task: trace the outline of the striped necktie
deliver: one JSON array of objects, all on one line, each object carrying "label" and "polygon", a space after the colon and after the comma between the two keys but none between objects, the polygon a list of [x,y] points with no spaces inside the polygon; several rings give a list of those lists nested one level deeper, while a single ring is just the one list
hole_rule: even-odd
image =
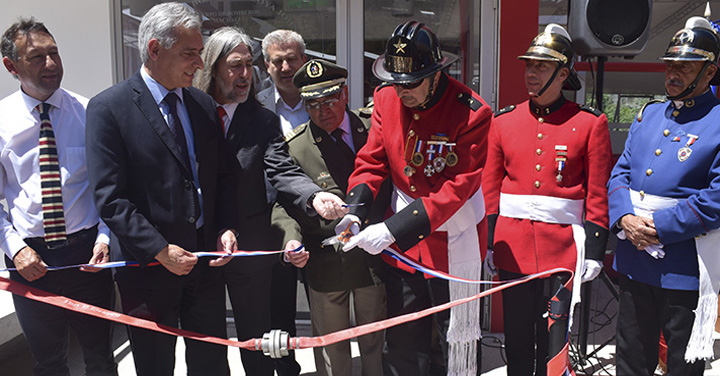
[{"label": "striped necktie", "polygon": [[40,113],[41,123],[39,137],[39,155],[40,175],[42,202],[43,224],[45,236],[44,237],[49,248],[56,248],[65,244],[66,238],[66,230],[61,185],[61,178],[55,136],[51,124],[49,116],[50,104],[44,102],[35,107]]}]

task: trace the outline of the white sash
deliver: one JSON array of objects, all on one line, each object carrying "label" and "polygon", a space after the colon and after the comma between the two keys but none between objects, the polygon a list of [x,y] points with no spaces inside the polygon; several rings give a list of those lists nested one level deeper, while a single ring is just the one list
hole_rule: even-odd
[{"label": "white sash", "polygon": [[[447,231],[449,273],[456,276],[477,280],[481,278],[482,263],[480,246],[477,229],[477,224],[481,222],[485,216],[484,200],[481,187],[471,198],[441,226],[436,231]],[[456,375],[463,376],[476,374],[476,341],[481,338],[480,319],[480,301],[476,300],[452,308],[447,340],[450,345],[448,375]],[[475,295],[480,293],[480,285],[449,281],[449,292],[451,301]],[[397,213],[415,200],[394,186],[391,202],[391,209]]]},{"label": "white sash", "polygon": [[[718,292],[720,292],[720,257],[718,257],[718,244],[720,244],[720,230],[714,230],[695,238],[699,269],[699,293],[698,304],[695,310],[695,318],[690,338],[685,353],[685,361],[690,362],[711,359],[713,355],[713,336],[718,310]],[[631,198],[636,215],[650,217],[655,211],[676,206],[680,200],[671,198],[646,194],[641,195],[638,191],[630,190]]]},{"label": "white sash", "polygon": [[577,254],[575,273],[573,281],[571,307],[569,314],[569,328],[572,325],[574,306],[581,301],[581,290],[582,276],[584,272],[585,246],[586,233],[583,226],[584,200],[575,200],[548,196],[534,195],[520,195],[501,193],[499,204],[499,215],[510,218],[527,219],[540,222],[559,224],[570,224],[573,231],[573,238],[575,243]]}]

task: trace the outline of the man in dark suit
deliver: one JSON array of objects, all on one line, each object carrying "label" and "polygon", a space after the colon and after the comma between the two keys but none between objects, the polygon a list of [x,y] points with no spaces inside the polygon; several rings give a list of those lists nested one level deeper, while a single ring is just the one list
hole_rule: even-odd
[{"label": "man in dark suit", "polygon": [[[311,178],[327,192],[334,192],[343,198],[347,188],[347,181],[353,169],[356,152],[366,143],[372,110],[364,109],[356,112],[347,110],[348,92],[345,82],[348,70],[335,64],[321,60],[310,60],[298,70],[293,79],[294,84],[300,89],[310,120],[291,131],[286,137],[291,157]],[[386,317],[386,292],[377,272],[383,263],[379,256],[373,256],[360,249],[343,252],[341,243],[333,245],[323,245],[323,240],[334,235],[334,228],[338,221],[331,221],[309,217],[289,207],[288,212],[296,219],[300,226],[305,247],[310,253],[309,259],[298,254],[287,254],[292,262],[302,261],[295,266],[301,267],[305,261],[311,313],[312,335],[323,335],[350,327],[352,315],[358,325],[381,320]],[[315,362],[318,375],[350,375],[352,368],[350,341],[342,342],[315,349]],[[379,375],[383,374],[382,353],[384,330],[358,338],[362,364],[362,375]],[[375,201],[368,219],[372,222],[380,221],[389,204],[389,187],[387,183]],[[351,311],[351,296],[355,304]],[[287,227],[291,230],[295,227],[291,223]]]},{"label": "man in dark suit", "polygon": [[[89,176],[99,214],[112,231],[111,259],[137,261],[141,267],[117,269],[116,276],[124,312],[164,324],[218,337],[226,337],[224,291],[220,272],[209,267],[225,265],[231,258],[220,258],[209,261],[199,260],[191,251],[216,249],[228,252],[237,249],[233,227],[234,181],[227,167],[227,158],[219,120],[211,98],[197,89],[190,88],[195,71],[203,66],[200,53],[203,47],[199,14],[178,3],[162,3],[151,8],[140,23],[138,39],[143,65],[135,75],[99,94],[90,101],[87,112],[86,141]],[[128,328],[137,375],[173,375],[176,337],[136,328]],[[229,375],[226,347],[192,340],[185,340],[188,375]],[[161,266],[148,266],[157,260]]]},{"label": "man in dark suit", "polygon": [[[284,201],[291,202],[291,206],[305,215],[317,216],[312,205],[325,215],[324,203],[342,205],[342,201],[333,194],[324,192],[292,162],[280,132],[278,117],[271,111],[263,107],[255,98],[252,88],[253,68],[250,38],[237,28],[225,27],[215,31],[206,42],[202,56],[205,66],[195,79],[195,86],[213,96],[217,104],[217,109],[223,122],[230,152],[235,156],[230,168],[238,177],[236,221],[234,227],[237,231],[238,246],[242,249],[263,250],[283,249],[282,234],[270,226],[274,200],[268,201],[266,187],[269,183],[278,191]],[[242,340],[259,337],[271,329],[270,312],[272,265],[278,261],[276,255],[237,259],[222,268],[224,278],[233,308],[238,338]],[[248,375],[273,375],[273,362],[258,352],[241,350],[242,363]],[[296,257],[307,257],[307,252],[302,251]],[[300,243],[290,243],[291,248],[298,247]]]}]

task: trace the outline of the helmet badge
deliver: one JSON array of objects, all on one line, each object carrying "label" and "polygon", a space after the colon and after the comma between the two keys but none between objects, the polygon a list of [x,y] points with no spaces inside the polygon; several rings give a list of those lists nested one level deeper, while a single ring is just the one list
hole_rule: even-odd
[{"label": "helmet badge", "polygon": [[396,48],[396,49],[395,53],[398,54],[402,52],[403,54],[407,53],[404,51],[404,49],[407,45],[407,43],[403,43],[400,41],[399,41],[395,44],[392,45]]},{"label": "helmet badge", "polygon": [[679,44],[683,45],[685,44],[692,43],[694,39],[694,32],[690,29],[683,29],[679,31],[678,31],[675,36],[674,38],[678,41]]}]

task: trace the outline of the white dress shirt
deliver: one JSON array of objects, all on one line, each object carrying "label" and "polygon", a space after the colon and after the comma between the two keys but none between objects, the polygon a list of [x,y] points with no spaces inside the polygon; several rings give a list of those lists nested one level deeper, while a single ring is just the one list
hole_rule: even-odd
[{"label": "white dress shirt", "polygon": [[[0,177],[0,198],[7,199],[8,211],[0,210],[0,248],[11,260],[26,244],[23,239],[44,236],[39,164],[39,149],[40,113],[34,108],[41,102],[27,95],[20,90],[0,101]],[[96,243],[109,243],[109,229],[99,219],[89,187],[85,148],[85,111],[88,99],[60,88],[45,101],[50,104],[49,117],[55,136],[61,175],[62,193],[67,235],[99,224]]]},{"label": "white dress shirt", "polygon": [[275,101],[275,113],[278,115],[283,135],[287,135],[291,131],[298,126],[306,122],[310,119],[304,104],[304,100],[302,100],[294,107],[290,107],[282,98],[275,85],[273,85],[273,89]]}]

